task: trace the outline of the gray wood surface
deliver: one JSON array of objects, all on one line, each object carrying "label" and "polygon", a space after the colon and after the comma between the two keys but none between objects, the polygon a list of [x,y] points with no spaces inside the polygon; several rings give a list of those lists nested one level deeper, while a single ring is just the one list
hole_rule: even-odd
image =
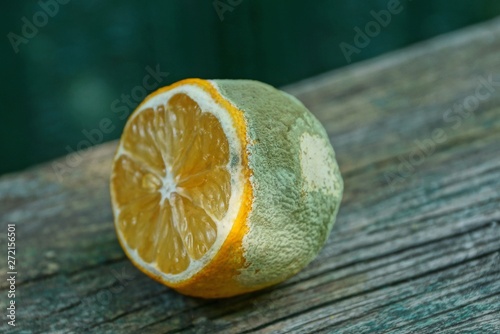
[{"label": "gray wood surface", "polygon": [[[0,178],[0,220],[4,253],[7,224],[16,224],[17,269],[16,294],[17,316],[15,329],[8,326],[5,319],[8,283],[1,279],[2,332],[35,333],[245,333],[249,332],[272,333],[500,333],[500,19],[431,40],[397,52],[286,87],[289,92],[301,99],[324,124],[335,147],[345,182],[345,194],[336,225],[327,244],[316,260],[298,275],[274,288],[225,300],[203,300],[183,296],[141,274],[126,258],[117,241],[113,227],[108,187],[109,170],[115,143],[102,145],[84,153],[81,160],[65,156],[58,162],[73,161],[74,166],[60,179],[54,172],[52,163]],[[1,273],[8,272],[5,260],[0,262]]]}]

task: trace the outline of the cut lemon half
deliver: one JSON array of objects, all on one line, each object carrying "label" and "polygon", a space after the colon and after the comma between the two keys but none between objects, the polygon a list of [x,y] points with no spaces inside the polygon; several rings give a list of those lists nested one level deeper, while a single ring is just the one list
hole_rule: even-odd
[{"label": "cut lemon half", "polygon": [[188,79],[158,90],[146,98],[128,120],[114,159],[111,178],[111,196],[117,236],[126,254],[137,267],[153,278],[187,295],[209,298],[227,297],[260,289],[280,282],[296,273],[314,258],[323,245],[334,222],[341,198],[343,186],[333,150],[321,125],[299,101],[287,94],[260,82],[245,80],[212,80]]}]

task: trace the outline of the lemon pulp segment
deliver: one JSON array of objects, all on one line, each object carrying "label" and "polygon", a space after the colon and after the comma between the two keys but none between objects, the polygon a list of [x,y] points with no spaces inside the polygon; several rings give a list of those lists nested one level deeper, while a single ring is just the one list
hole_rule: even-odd
[{"label": "lemon pulp segment", "polygon": [[213,114],[202,111],[197,103],[185,94],[177,93],[169,99],[166,104],[143,110],[127,124],[128,129],[122,138],[122,153],[115,162],[115,172],[112,179],[118,211],[118,223],[123,237],[129,248],[136,251],[142,260],[153,265],[163,272],[169,274],[177,274],[186,270],[192,261],[198,260],[204,256],[217,239],[217,222],[221,220],[227,212],[231,195],[231,177],[228,168],[230,152],[228,141],[219,121]]}]

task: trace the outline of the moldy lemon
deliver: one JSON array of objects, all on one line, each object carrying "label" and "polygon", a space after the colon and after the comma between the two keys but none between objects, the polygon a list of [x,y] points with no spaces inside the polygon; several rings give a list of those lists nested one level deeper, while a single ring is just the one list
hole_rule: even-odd
[{"label": "moldy lemon", "polygon": [[228,297],[260,289],[280,282],[297,273],[315,257],[324,244],[334,223],[341,199],[343,184],[331,145],[324,129],[316,118],[295,98],[266,84],[248,80],[212,80],[188,79],[160,89],[148,96],[130,117],[126,125],[113,162],[111,181],[111,196],[117,236],[126,254],[137,267],[151,277],[183,294],[207,298]]}]

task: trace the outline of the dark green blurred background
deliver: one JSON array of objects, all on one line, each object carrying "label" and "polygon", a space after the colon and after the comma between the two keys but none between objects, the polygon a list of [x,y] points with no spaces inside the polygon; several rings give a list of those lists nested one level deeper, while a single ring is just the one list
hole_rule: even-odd
[{"label": "dark green blurred background", "polygon": [[[119,107],[125,110],[138,103],[132,96],[128,107],[123,101],[124,95],[134,93],[137,99],[143,91],[143,79],[148,73],[147,66],[170,74],[158,85],[163,86],[186,77],[217,78],[250,78],[281,86],[333,69],[349,65],[340,48],[342,42],[354,45],[355,27],[364,30],[366,24],[374,19],[370,12],[384,10],[392,0],[299,1],[247,0],[223,0],[214,2],[220,7],[217,13],[212,0],[141,1],[61,0],[57,11],[53,5],[56,0],[10,1],[4,3],[0,23],[4,38],[0,46],[2,82],[1,97],[0,147],[1,157],[0,174],[21,169],[72,152],[86,139],[84,132],[96,129],[103,118],[111,119],[114,130],[104,135],[102,142],[118,138],[125,121],[115,109]],[[353,63],[459,28],[490,19],[500,14],[500,0],[471,1],[461,0],[401,0],[401,12],[391,17],[391,22],[372,38],[368,45],[352,56]],[[37,32],[22,30],[27,21],[40,24]],[[53,17],[40,13],[44,6],[54,13]],[[17,54],[12,44],[17,45]]]}]

